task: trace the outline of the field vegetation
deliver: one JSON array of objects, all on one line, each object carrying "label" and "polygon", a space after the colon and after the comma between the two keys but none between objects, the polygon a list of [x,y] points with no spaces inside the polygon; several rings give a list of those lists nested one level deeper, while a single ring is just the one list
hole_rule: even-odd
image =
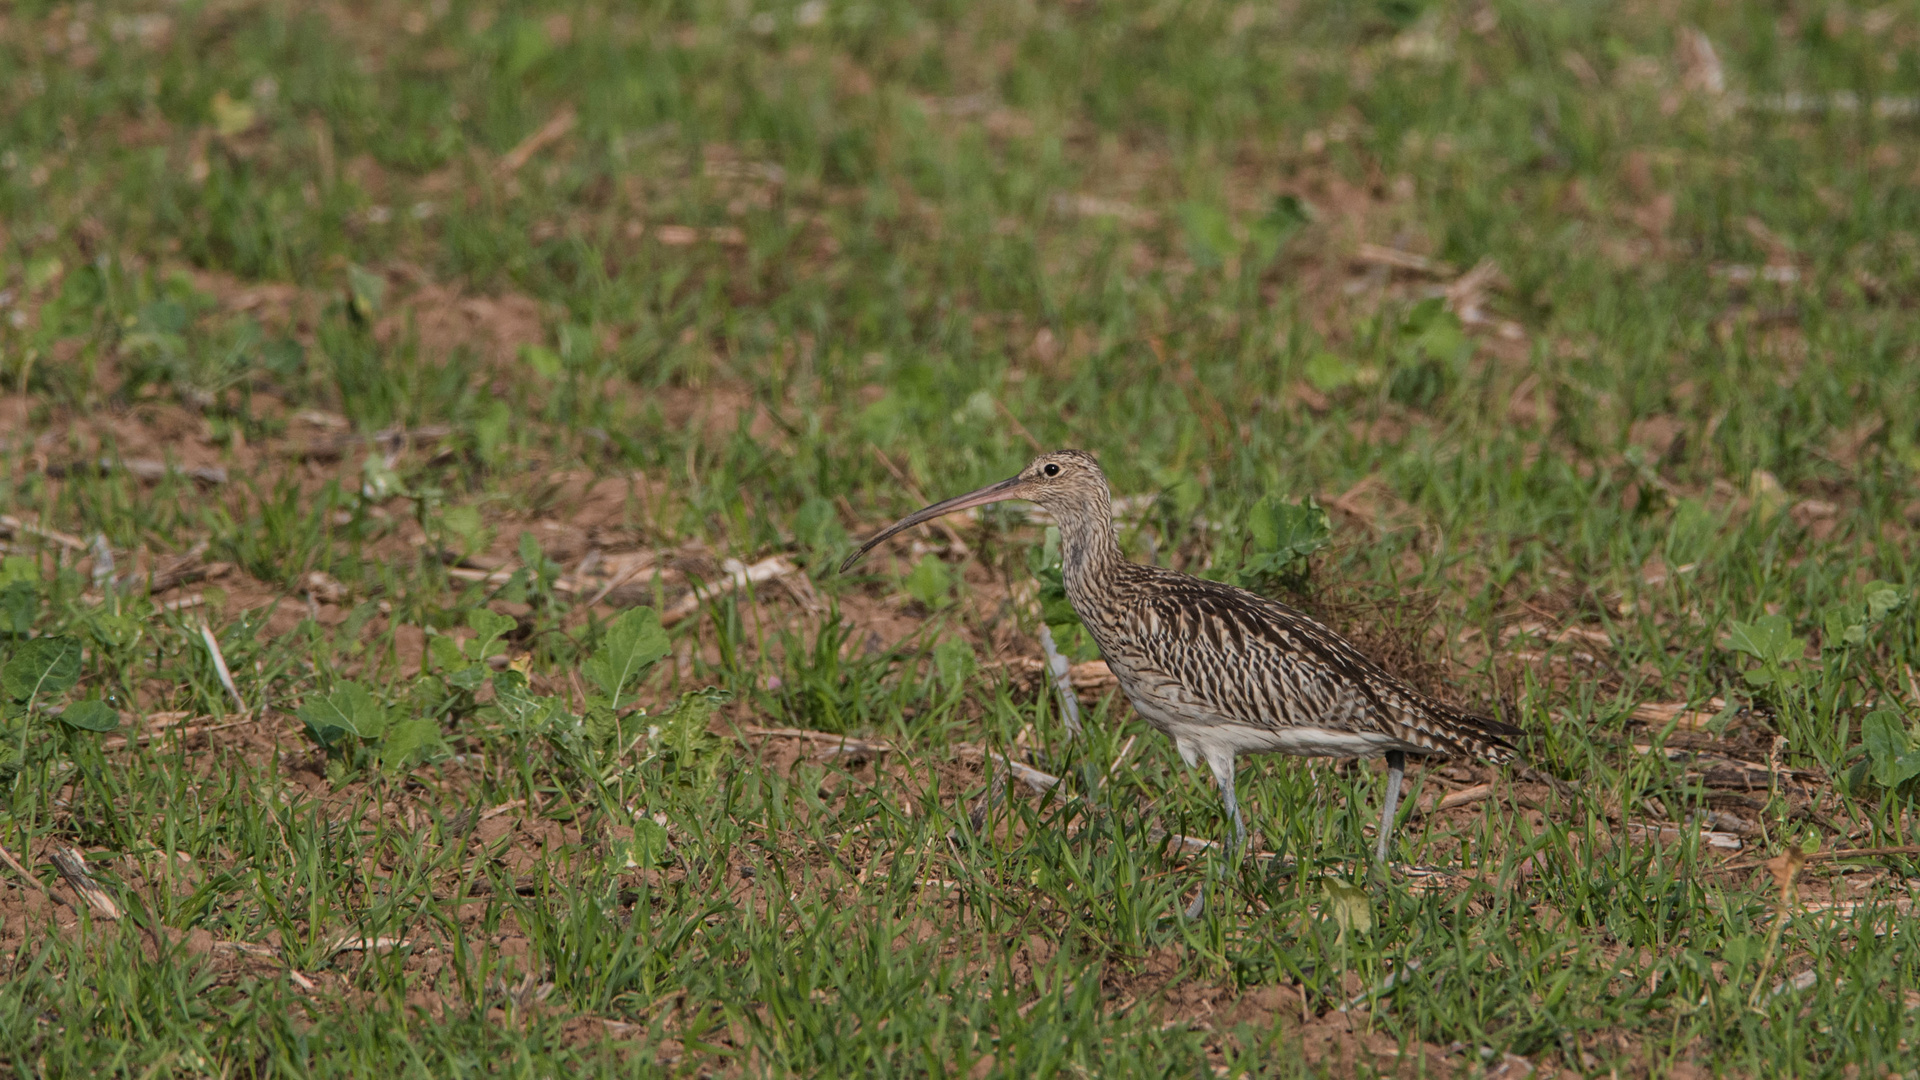
[{"label": "field vegetation", "polygon": [[[1920,554],[1920,14],[1907,5],[1676,3],[749,0],[552,4],[506,0],[23,0],[0,15],[0,1062],[23,1076],[1529,1076],[1911,1076],[1920,1046],[1917,558]],[[1408,680],[1526,729],[1526,769],[1446,762],[1415,769],[1390,877],[1369,869],[1382,776],[1374,762],[1255,760],[1241,774],[1254,850],[1224,861],[1216,795],[1126,706],[1057,593],[1057,544],[1035,512],[1000,506],[901,538],[845,577],[833,571],[857,537],[925,503],[1011,474],[1039,447],[1092,450],[1112,477],[1129,556],[1256,587],[1326,619]],[[1043,627],[1066,655],[1084,734],[1071,739],[1039,645]],[[1205,874],[1219,875],[1204,919],[1179,917]]]}]

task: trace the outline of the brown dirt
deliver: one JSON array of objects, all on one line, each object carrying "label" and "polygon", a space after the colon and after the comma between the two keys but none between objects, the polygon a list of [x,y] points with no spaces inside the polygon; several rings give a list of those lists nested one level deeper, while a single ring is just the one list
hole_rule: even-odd
[{"label": "brown dirt", "polygon": [[460,349],[471,350],[493,368],[515,363],[521,346],[546,344],[545,313],[538,302],[522,295],[472,296],[434,282],[424,281],[398,303],[397,310],[381,319],[374,330],[378,341],[391,345],[404,334],[412,334],[420,347],[432,355],[449,355]]}]

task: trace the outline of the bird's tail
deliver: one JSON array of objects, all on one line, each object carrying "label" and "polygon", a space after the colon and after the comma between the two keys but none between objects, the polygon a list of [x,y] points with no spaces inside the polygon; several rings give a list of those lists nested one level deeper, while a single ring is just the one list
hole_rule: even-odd
[{"label": "bird's tail", "polygon": [[1450,740],[1456,744],[1459,752],[1495,764],[1504,764],[1519,758],[1519,745],[1524,734],[1518,727],[1487,717],[1468,712],[1458,707],[1438,702],[1429,702],[1429,707],[1443,719]]}]

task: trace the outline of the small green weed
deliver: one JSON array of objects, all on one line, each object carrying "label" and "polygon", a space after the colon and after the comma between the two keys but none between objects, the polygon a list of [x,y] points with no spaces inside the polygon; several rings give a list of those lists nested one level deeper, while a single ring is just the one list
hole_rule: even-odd
[{"label": "small green weed", "polygon": [[1331,523],[1324,509],[1310,496],[1295,504],[1269,495],[1252,507],[1246,524],[1253,548],[1239,570],[1240,583],[1251,585],[1273,582],[1288,588],[1299,589],[1307,579],[1310,557],[1330,543],[1332,535]]}]

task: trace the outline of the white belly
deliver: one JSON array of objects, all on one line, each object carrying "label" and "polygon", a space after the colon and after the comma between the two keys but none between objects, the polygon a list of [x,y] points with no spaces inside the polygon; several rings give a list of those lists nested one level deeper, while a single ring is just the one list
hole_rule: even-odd
[{"label": "white belly", "polygon": [[1247,753],[1277,753],[1298,756],[1323,757],[1372,757],[1394,750],[1424,753],[1424,749],[1383,733],[1342,731],[1305,727],[1266,728],[1235,724],[1201,725],[1175,723],[1167,728],[1181,757],[1190,766],[1222,756],[1236,757]]},{"label": "white belly", "polygon": [[1232,759],[1244,753],[1273,753],[1312,757],[1373,757],[1395,749],[1424,755],[1433,751],[1377,731],[1358,731],[1300,725],[1250,725],[1215,716],[1197,724],[1192,717],[1200,704],[1196,701],[1182,701],[1189,708],[1176,711],[1163,698],[1185,699],[1184,688],[1170,682],[1152,687],[1136,686],[1135,674],[1109,659],[1109,663],[1136,710],[1155,727],[1171,736],[1181,757],[1190,768],[1205,760],[1216,767],[1227,765],[1230,776]]}]

